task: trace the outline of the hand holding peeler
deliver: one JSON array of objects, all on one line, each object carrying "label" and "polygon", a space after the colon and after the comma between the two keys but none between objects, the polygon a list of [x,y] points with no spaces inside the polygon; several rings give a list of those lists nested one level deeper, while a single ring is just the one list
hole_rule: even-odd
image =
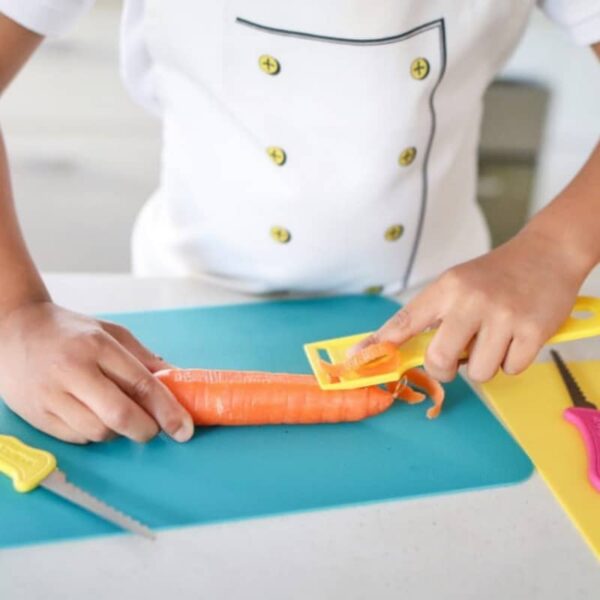
[{"label": "hand holding peeler", "polygon": [[[333,381],[321,366],[321,358],[325,358],[335,364],[344,362],[349,349],[372,333],[365,333],[304,344],[304,349],[315,376],[321,388],[325,390],[344,389],[352,389],[377,385],[400,380],[403,374],[409,369],[423,365],[427,349],[437,330],[433,329],[419,334],[406,341],[397,348],[399,359],[394,370],[371,376],[348,378],[340,377],[338,381]],[[600,335],[600,298],[578,297],[571,315],[559,329],[546,343],[553,344]],[[578,313],[588,315],[579,317]],[[468,356],[465,350],[464,357]]]},{"label": "hand holding peeler", "polygon": [[570,371],[559,354],[552,349],[550,353],[559,371],[567,389],[573,406],[566,408],[563,415],[566,420],[576,426],[582,436],[588,456],[588,477],[591,484],[596,490],[600,491],[600,411],[597,406],[592,403],[587,399]]},{"label": "hand holding peeler", "polygon": [[0,435],[0,471],[12,479],[14,488],[21,493],[27,493],[40,486],[52,492],[121,528],[150,539],[154,539],[155,535],[149,528],[128,516],[109,506],[67,481],[66,475],[57,468],[56,458],[49,452],[28,446],[13,436]]}]

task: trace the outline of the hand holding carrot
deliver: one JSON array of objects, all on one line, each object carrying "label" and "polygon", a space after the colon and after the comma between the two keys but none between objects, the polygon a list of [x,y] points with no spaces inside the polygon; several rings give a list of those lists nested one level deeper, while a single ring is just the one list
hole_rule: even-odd
[{"label": "hand holding carrot", "polygon": [[118,434],[140,442],[147,441],[162,429],[179,442],[187,441],[193,434],[193,424],[189,415],[168,390],[152,373],[168,366],[164,361],[150,352],[129,332],[120,326],[74,313],[47,302],[33,302],[14,309],[0,319],[0,394],[11,409],[40,430],[66,441],[77,443],[106,440]]}]

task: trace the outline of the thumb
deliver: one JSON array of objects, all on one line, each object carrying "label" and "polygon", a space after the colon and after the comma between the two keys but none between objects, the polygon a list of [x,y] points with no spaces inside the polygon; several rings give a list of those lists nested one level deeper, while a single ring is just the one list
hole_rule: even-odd
[{"label": "thumb", "polygon": [[361,350],[375,343],[388,342],[399,345],[427,328],[437,321],[437,309],[436,294],[433,286],[429,286],[395,314],[375,332],[361,341],[349,350],[348,355],[352,356]]},{"label": "thumb", "polygon": [[157,355],[147,348],[126,328],[114,323],[103,321],[101,323],[104,330],[108,333],[127,349],[134,356],[152,373],[173,367],[161,357]]}]

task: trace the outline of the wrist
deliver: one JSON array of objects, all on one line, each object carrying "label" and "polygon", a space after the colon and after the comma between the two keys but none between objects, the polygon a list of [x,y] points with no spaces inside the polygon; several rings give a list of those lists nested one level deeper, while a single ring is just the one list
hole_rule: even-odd
[{"label": "wrist", "polygon": [[51,297],[41,279],[34,281],[26,285],[25,284],[16,289],[13,288],[10,294],[0,294],[0,326],[5,324],[15,312],[30,306],[51,302]]},{"label": "wrist", "polygon": [[599,225],[594,219],[582,219],[576,214],[556,210],[550,205],[531,219],[518,236],[534,240],[541,246],[542,250],[546,252],[561,264],[565,265],[573,276],[582,282],[600,261],[600,231],[596,231]]}]

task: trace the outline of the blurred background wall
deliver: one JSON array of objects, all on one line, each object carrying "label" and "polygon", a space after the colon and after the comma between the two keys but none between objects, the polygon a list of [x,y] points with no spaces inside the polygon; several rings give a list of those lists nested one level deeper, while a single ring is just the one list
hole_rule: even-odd
[{"label": "blurred background wall", "polygon": [[[118,42],[120,3],[116,0],[97,0],[96,6],[65,39],[47,41],[0,101],[0,119],[9,147],[17,205],[29,245],[39,266],[46,271],[100,271],[121,272],[129,270],[129,234],[137,211],[157,184],[160,137],[158,122],[132,103],[121,86],[118,71]],[[500,243],[519,229],[529,213],[539,208],[563,187],[587,157],[600,135],[600,66],[590,49],[575,47],[559,29],[537,12],[519,48],[487,95],[480,156],[479,199],[492,229],[494,243]]]}]

